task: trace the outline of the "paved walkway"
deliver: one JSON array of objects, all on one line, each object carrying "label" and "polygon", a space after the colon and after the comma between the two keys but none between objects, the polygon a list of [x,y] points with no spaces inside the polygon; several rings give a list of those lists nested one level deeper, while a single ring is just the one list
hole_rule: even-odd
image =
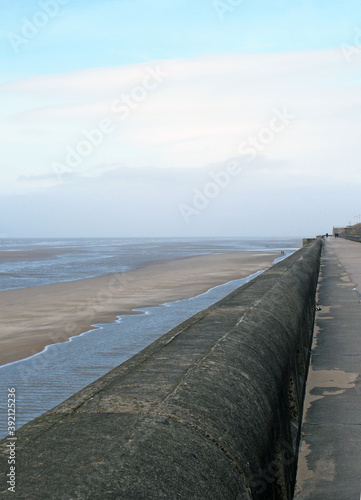
[{"label": "paved walkway", "polygon": [[323,252],[319,285],[318,304],[323,310],[317,312],[311,363],[307,384],[304,411],[301,449],[295,499],[330,500],[360,500],[361,484],[361,287],[361,244],[339,239],[327,238]]}]

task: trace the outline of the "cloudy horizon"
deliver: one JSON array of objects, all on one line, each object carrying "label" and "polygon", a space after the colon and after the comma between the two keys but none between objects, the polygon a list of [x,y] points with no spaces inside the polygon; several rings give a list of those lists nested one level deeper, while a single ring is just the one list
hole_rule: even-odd
[{"label": "cloudy horizon", "polygon": [[1,80],[0,140],[2,149],[0,200],[0,233],[3,237],[174,236],[312,236],[332,231],[332,227],[356,222],[361,209],[359,203],[361,142],[357,139],[360,102],[361,56],[361,32],[356,21],[361,7],[349,0],[341,6],[334,2],[309,2],[301,7],[296,1],[275,1],[272,9],[262,0],[253,2],[203,1],[197,6],[180,0],[169,6],[160,1],[114,2],[54,0],[29,1],[27,6],[6,6],[1,26],[3,69]]}]

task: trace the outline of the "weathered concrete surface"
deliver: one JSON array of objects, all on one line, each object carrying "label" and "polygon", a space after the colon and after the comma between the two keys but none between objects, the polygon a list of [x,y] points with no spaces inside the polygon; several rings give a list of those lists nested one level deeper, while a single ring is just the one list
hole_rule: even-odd
[{"label": "weathered concrete surface", "polygon": [[316,240],[314,239],[316,238],[303,238],[302,243],[302,247],[306,246]]},{"label": "weathered concrete surface", "polygon": [[[322,241],[318,240],[288,258],[210,308],[189,319],[132,358],[49,412],[24,426],[17,434],[16,493],[11,493],[1,484],[2,498],[41,499],[213,499],[248,499],[252,498],[281,500],[291,498],[294,485],[305,375],[307,371],[315,308],[315,294]],[[8,471],[6,440],[0,442],[0,451],[4,464],[1,470]]]},{"label": "weathered concrete surface", "polygon": [[329,238],[326,244],[321,263],[321,270],[319,286],[319,304],[322,310],[317,312],[315,333],[305,403],[305,411],[302,435],[302,447],[299,460],[299,469],[297,479],[297,499],[328,500],[359,500],[361,489],[361,304],[361,245],[344,239],[333,240]]}]

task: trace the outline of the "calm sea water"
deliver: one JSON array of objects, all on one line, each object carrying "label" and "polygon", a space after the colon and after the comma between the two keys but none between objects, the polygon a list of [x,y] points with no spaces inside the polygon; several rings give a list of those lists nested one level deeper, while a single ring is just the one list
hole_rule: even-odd
[{"label": "calm sea water", "polygon": [[[72,338],[67,342],[51,345],[37,355],[0,367],[0,416],[0,437],[6,436],[7,388],[16,388],[17,408],[17,428],[55,406],[132,356],[187,318],[211,305],[260,273],[216,287],[199,296],[139,311],[143,314],[132,316],[122,316],[114,323],[95,326],[93,330]],[[270,240],[250,239],[141,239],[2,240],[0,254],[1,290],[41,285],[62,281],[69,281],[102,275],[112,272],[139,268],[148,262],[196,255],[229,252],[239,250],[275,251],[275,259],[279,259],[281,249],[288,255],[300,247],[300,240],[274,239]]]},{"label": "calm sea water", "polygon": [[174,259],[195,255],[230,252],[237,250],[246,250],[250,251],[261,250],[285,250],[300,247],[301,241],[294,239],[276,239],[232,238],[228,239],[194,238],[182,239],[170,238],[138,238],[96,239],[0,239],[0,290],[23,288],[60,282],[77,280],[104,275],[110,273],[136,269],[150,262]]}]

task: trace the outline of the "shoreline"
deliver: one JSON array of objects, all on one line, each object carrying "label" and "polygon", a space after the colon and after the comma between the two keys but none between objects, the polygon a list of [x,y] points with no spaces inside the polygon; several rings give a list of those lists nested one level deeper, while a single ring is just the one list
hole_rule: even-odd
[{"label": "shoreline", "polygon": [[[232,284],[241,280],[246,280],[244,284],[254,279],[272,266],[272,265],[265,269],[261,269],[250,275],[243,278],[231,280],[227,282],[216,285],[201,293],[185,298],[178,299],[170,302],[168,301],[160,304],[156,304],[149,306],[136,308],[130,311],[121,311],[114,320],[106,323],[101,323],[99,324],[95,323],[87,330],[78,334],[71,336],[63,342],[71,342],[72,340],[97,330],[102,330],[107,324],[120,323],[127,317],[149,315],[153,314],[153,309],[156,309],[160,307],[170,307],[180,302],[188,300],[196,299],[209,293],[218,288]],[[0,365],[0,369],[19,363],[25,360],[29,360],[46,352],[48,348],[58,345],[55,343],[45,345],[43,349],[36,353],[30,355],[24,358],[19,359]],[[236,288],[243,286],[243,284],[239,284]],[[224,297],[221,297],[215,301],[217,302]],[[232,289],[229,293],[234,291]],[[208,305],[204,308],[210,307]],[[140,348],[144,350],[144,347]],[[228,295],[228,291],[226,295]]]},{"label": "shoreline", "polygon": [[48,345],[66,341],[70,338],[94,329],[97,324],[115,322],[120,315],[137,314],[135,309],[143,309],[192,297],[204,293],[216,286],[238,279],[248,277],[256,272],[270,267],[278,256],[278,252],[260,252],[241,251],[222,254],[212,254],[150,263],[138,269],[104,276],[23,289],[0,291],[0,301],[3,313],[3,326],[0,336],[0,365],[8,364],[40,353]]}]

